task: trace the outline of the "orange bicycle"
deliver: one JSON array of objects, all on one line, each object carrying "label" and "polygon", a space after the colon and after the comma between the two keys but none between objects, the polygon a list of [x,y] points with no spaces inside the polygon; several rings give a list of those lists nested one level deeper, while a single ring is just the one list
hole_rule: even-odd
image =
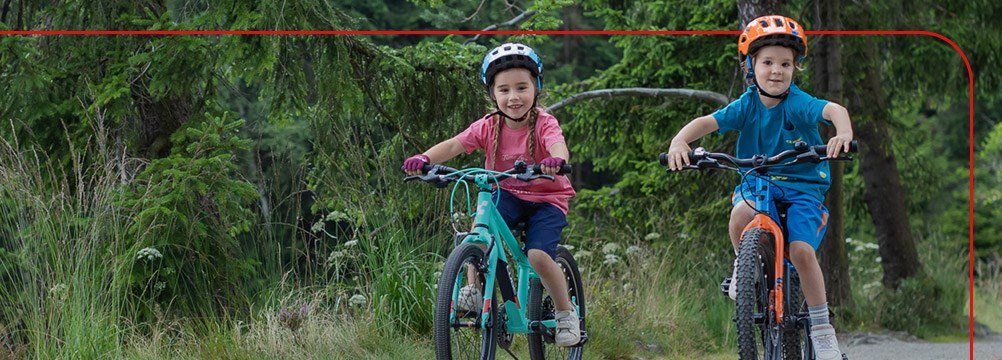
[{"label": "orange bicycle", "polygon": [[[770,213],[770,205],[773,201],[769,188],[771,184],[767,170],[772,167],[831,160],[852,160],[849,156],[827,159],[827,145],[808,146],[805,142],[797,142],[792,150],[784,151],[774,156],[757,155],[747,159],[740,159],[727,154],[708,152],[701,147],[691,151],[689,156],[693,164],[682,168],[695,170],[718,169],[731,170],[742,173],[742,184],[747,184],[753,188],[756,216],[743,230],[737,258],[737,279],[726,279],[721,285],[721,290],[726,294],[731,283],[737,285],[736,312],[735,317],[739,357],[744,360],[757,359],[760,345],[765,359],[815,359],[814,350],[810,342],[810,319],[806,303],[802,295],[799,277],[791,261],[787,250],[786,213],[789,205],[782,202],[775,203],[778,214],[775,220]],[[661,165],[668,166],[667,152],[659,155]],[[853,141],[849,152],[856,152],[858,144]]]}]

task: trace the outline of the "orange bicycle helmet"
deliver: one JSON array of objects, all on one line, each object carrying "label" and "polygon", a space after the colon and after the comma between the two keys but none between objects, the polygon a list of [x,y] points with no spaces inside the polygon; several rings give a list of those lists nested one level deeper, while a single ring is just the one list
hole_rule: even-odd
[{"label": "orange bicycle helmet", "polygon": [[794,49],[797,54],[797,61],[802,60],[807,54],[807,40],[806,35],[799,23],[788,17],[780,15],[767,15],[755,19],[748,23],[739,38],[738,45],[739,57],[742,61],[762,47],[770,45],[777,45],[784,46]]}]

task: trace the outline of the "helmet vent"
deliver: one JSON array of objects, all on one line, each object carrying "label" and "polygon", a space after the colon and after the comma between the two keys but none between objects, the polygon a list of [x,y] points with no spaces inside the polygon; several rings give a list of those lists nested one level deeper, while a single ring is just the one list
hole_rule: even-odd
[{"label": "helmet vent", "polygon": [[777,18],[776,20],[775,18],[775,23],[777,27],[783,27],[783,22],[782,20]]}]

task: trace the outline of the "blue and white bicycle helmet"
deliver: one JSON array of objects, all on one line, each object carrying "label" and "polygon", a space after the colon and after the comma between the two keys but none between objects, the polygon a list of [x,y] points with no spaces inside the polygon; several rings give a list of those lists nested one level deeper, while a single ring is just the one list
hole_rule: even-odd
[{"label": "blue and white bicycle helmet", "polygon": [[542,77],[543,65],[539,56],[533,49],[526,45],[518,43],[504,43],[489,51],[486,55],[483,61],[481,73],[482,80],[489,93],[496,74],[501,71],[513,68],[524,68],[528,70],[536,77],[537,83],[537,95],[542,89]]}]

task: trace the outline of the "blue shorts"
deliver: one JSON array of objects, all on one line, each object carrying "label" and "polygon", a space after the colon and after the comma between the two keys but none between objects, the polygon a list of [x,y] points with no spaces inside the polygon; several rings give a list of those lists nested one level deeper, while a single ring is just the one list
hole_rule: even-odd
[{"label": "blue shorts", "polygon": [[[829,212],[822,202],[810,195],[789,188],[784,189],[777,186],[770,186],[770,192],[774,201],[781,201],[790,204],[787,214],[787,230],[790,242],[797,241],[802,241],[812,246],[816,252],[825,234]],[[753,186],[745,185],[737,185],[731,198],[734,207],[745,198],[754,203],[754,198],[752,194]],[[772,203],[769,210],[773,219],[779,223],[778,214],[775,203]]]},{"label": "blue shorts", "polygon": [[567,226],[566,215],[558,208],[552,204],[531,202],[519,199],[506,190],[500,189],[493,194],[493,198],[497,201],[497,208],[505,222],[510,228],[521,222],[526,222],[525,243],[523,251],[527,254],[529,249],[535,249],[543,251],[555,259],[557,246],[559,242],[563,228]]}]

